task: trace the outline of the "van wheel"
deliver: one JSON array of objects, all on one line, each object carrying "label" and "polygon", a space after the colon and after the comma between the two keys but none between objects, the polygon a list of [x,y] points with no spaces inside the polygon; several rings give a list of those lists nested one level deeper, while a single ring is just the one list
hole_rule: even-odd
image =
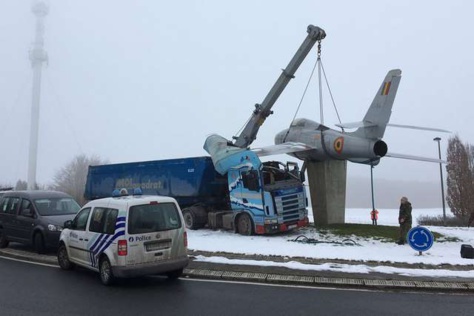
[{"label": "van wheel", "polygon": [[172,271],[166,273],[166,274],[168,278],[173,280],[177,279],[182,276],[183,272],[183,269],[180,269]]},{"label": "van wheel", "polygon": [[109,259],[105,256],[100,260],[99,269],[101,282],[105,285],[110,285],[114,282],[114,278],[111,265]]},{"label": "van wheel", "polygon": [[68,255],[67,250],[64,244],[61,244],[59,247],[57,255],[58,263],[62,270],[71,270],[74,266],[75,265],[71,262],[70,261]]},{"label": "van wheel", "polygon": [[35,233],[33,241],[34,250],[39,254],[44,254],[46,249],[43,237],[41,233],[37,232],[38,233]]},{"label": "van wheel", "polygon": [[249,236],[253,234],[253,225],[252,221],[250,217],[247,213],[243,213],[238,217],[237,222],[238,233],[242,235],[244,235]]},{"label": "van wheel", "polygon": [[9,242],[6,236],[3,231],[0,230],[0,248],[4,248],[8,247],[9,243]]}]

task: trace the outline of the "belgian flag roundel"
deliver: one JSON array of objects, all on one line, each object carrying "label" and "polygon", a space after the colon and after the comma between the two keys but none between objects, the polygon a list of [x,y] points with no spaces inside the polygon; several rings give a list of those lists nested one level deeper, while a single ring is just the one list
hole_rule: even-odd
[{"label": "belgian flag roundel", "polygon": [[338,137],[334,142],[333,147],[334,145],[334,149],[338,154],[342,154],[341,153],[343,149],[344,142],[344,138],[342,137]]}]

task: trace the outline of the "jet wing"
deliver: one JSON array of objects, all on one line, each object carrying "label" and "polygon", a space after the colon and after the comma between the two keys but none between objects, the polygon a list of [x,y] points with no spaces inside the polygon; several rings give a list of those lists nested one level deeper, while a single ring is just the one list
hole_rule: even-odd
[{"label": "jet wing", "polygon": [[434,158],[430,158],[417,156],[401,154],[393,153],[388,153],[384,156],[387,157],[398,158],[402,159],[415,160],[427,162],[439,163],[443,163],[445,164],[448,162],[447,161],[439,159]]},{"label": "jet wing", "polygon": [[[388,123],[387,126],[394,127],[412,129],[420,130],[433,131],[447,133],[451,133],[453,132],[444,129],[427,127],[409,125],[405,125]],[[352,129],[363,127],[370,127],[378,125],[371,122],[365,121],[360,121],[358,122],[352,122],[348,123],[336,124],[334,125],[341,128]]]},{"label": "jet wing", "polygon": [[254,152],[259,156],[259,157],[273,155],[281,154],[285,154],[302,151],[310,150],[314,150],[315,148],[309,146],[303,143],[293,142],[288,142],[280,144],[268,146],[259,148],[254,148],[250,150]]},{"label": "jet wing", "polygon": [[437,128],[425,127],[418,126],[406,125],[394,124],[388,123],[387,126],[402,128],[415,129],[421,130],[434,131],[446,133],[453,133],[450,131],[446,130]]}]

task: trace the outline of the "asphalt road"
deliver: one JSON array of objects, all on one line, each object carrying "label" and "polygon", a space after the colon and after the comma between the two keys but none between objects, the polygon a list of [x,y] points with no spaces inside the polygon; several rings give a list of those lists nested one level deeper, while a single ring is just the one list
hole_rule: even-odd
[{"label": "asphalt road", "polygon": [[16,261],[0,258],[0,303],[2,315],[190,315],[344,315],[471,315],[473,307],[472,302],[472,295],[398,292],[387,292],[284,286],[280,286],[231,282],[199,281],[184,278],[174,281],[159,277],[149,277],[121,280],[116,286],[106,287],[101,284],[96,273],[83,269],[72,271],[63,271],[56,267]]}]

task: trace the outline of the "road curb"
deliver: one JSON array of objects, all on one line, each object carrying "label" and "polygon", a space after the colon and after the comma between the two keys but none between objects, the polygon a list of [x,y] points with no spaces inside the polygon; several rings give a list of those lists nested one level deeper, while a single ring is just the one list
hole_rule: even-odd
[{"label": "road curb", "polygon": [[303,276],[245,272],[226,271],[199,269],[185,269],[184,273],[185,277],[201,279],[226,280],[273,284],[282,284],[299,285],[319,287],[361,288],[372,289],[387,289],[396,290],[405,289],[431,291],[448,291],[469,292],[474,290],[474,282],[448,282],[426,281],[379,280],[352,278],[340,278],[309,276]]},{"label": "road curb", "polygon": [[33,262],[41,263],[45,264],[58,265],[57,260],[55,256],[48,255],[44,255],[33,253],[28,253],[25,251],[19,251],[7,248],[5,249],[1,249],[0,252],[0,256],[10,257],[15,259]]},{"label": "road curb", "polygon": [[[280,274],[260,272],[238,271],[230,271],[225,269],[219,270],[187,268],[183,272],[184,277],[196,279],[208,279],[217,280],[250,282],[266,284],[281,284],[320,287],[351,288],[357,288],[387,290],[413,290],[447,292],[474,292],[474,280],[471,282],[465,281],[461,282],[457,281],[432,281],[410,280],[387,280],[363,278],[339,277],[328,277],[308,275],[292,275],[290,270],[285,274]],[[26,261],[58,266],[56,257],[51,255],[42,255],[23,250],[17,250],[9,248],[0,249],[0,256],[3,256]]]}]

